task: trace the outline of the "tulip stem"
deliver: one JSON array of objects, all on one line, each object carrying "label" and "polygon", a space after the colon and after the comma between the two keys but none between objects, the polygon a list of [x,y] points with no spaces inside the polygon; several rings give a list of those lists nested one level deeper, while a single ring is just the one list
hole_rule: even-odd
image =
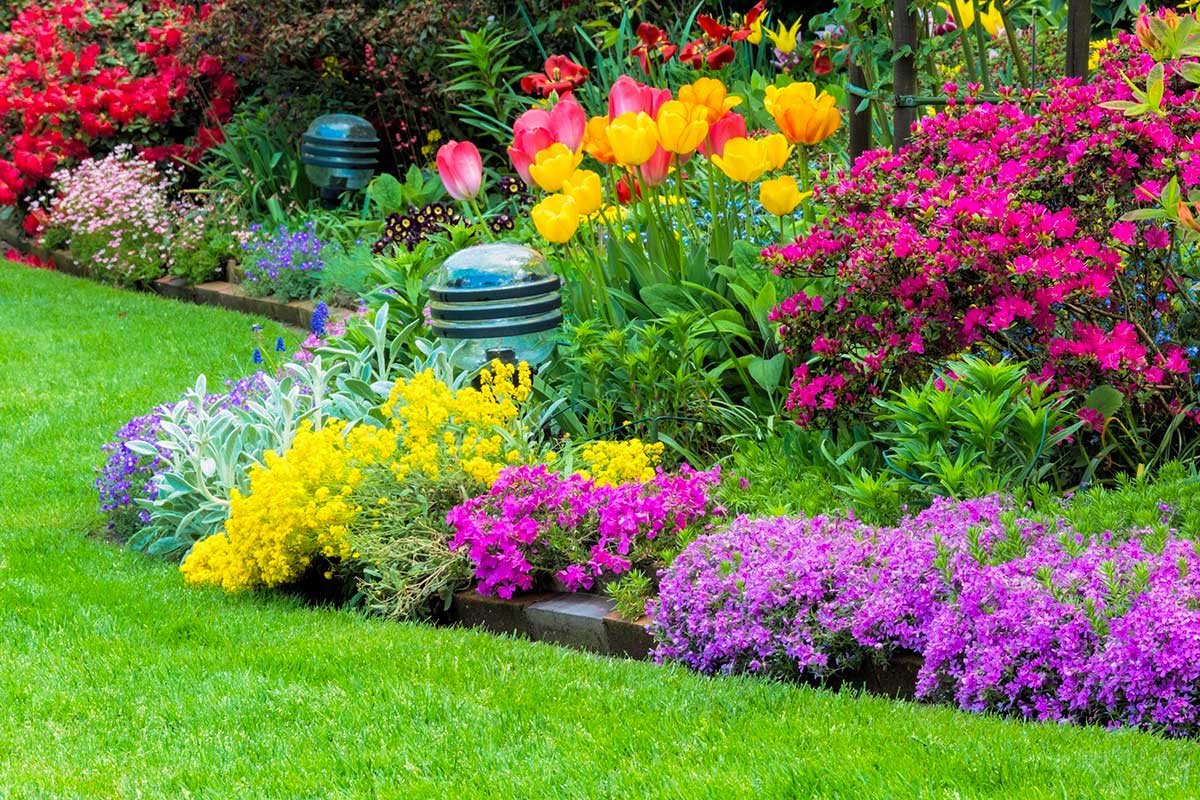
[{"label": "tulip stem", "polygon": [[951,0],[949,6],[958,34],[959,44],[963,51],[964,65],[967,72],[968,81],[972,83],[976,82],[976,72],[972,48],[967,37],[967,31],[963,23],[963,19],[957,0]]},{"label": "tulip stem", "polygon": [[[801,143],[797,145],[799,152],[799,167],[801,183],[801,192],[812,192],[812,183],[809,159],[809,149],[808,145]],[[810,225],[815,224],[815,213],[811,203],[806,199],[804,213],[805,221]]]},{"label": "tulip stem", "polygon": [[469,211],[474,217],[474,221],[483,231],[484,238],[490,241],[492,239],[491,232],[485,223],[483,214],[479,206],[476,198],[473,197],[463,202],[465,206],[464,211]]}]

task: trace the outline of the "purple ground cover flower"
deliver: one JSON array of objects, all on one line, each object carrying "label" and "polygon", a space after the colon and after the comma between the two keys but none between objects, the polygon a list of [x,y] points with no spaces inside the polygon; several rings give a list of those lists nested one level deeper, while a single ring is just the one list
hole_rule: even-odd
[{"label": "purple ground cover flower", "polygon": [[657,660],[676,660],[705,673],[751,673],[822,678],[899,649],[916,651],[925,658],[916,689],[920,698],[1027,718],[1150,728],[1178,736],[1200,732],[1200,557],[1193,542],[1147,531],[1084,538],[1063,521],[1024,519],[1001,497],[963,501],[940,499],[929,509],[892,527],[871,527],[852,518],[738,519],[724,530],[696,539],[662,575],[660,597],[650,605]]},{"label": "purple ground cover flower", "polygon": [[593,588],[596,577],[620,575],[656,560],[658,548],[669,548],[679,534],[695,526],[701,526],[723,513],[709,494],[720,481],[719,467],[703,473],[684,467],[677,475],[660,471],[653,480],[602,486],[577,474],[565,476],[539,465],[505,468],[487,494],[469,500],[448,512],[447,523],[455,530],[451,549],[465,550],[475,566],[478,592],[509,598],[517,591],[531,590],[536,577],[553,574],[571,591]]}]

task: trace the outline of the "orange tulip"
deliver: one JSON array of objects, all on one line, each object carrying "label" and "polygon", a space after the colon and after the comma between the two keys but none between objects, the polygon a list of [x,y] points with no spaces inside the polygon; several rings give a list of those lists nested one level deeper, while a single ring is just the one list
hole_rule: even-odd
[{"label": "orange tulip", "polygon": [[808,82],[796,82],[780,90],[773,86],[767,87],[764,105],[775,121],[781,132],[794,144],[815,145],[830,137],[841,125],[841,112],[833,96],[824,91],[817,95],[815,86]]}]

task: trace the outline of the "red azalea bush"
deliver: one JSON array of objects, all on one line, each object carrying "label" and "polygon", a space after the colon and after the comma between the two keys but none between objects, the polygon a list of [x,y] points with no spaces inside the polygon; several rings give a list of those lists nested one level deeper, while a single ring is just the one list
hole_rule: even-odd
[{"label": "red azalea bush", "polygon": [[805,279],[804,290],[782,302],[772,313],[787,347],[798,362],[788,405],[803,425],[822,425],[870,410],[872,398],[902,383],[920,383],[947,359],[967,351],[1020,359],[1057,388],[1083,390],[1108,383],[1136,402],[1144,418],[1185,409],[1193,399],[1192,365],[1200,326],[1188,248],[1180,248],[1180,230],[1157,220],[1124,221],[1124,213],[1157,204],[1160,189],[1174,176],[1183,192],[1200,187],[1200,93],[1180,75],[1180,62],[1166,62],[1162,113],[1128,116],[1101,103],[1135,100],[1129,81],[1144,87],[1155,62],[1129,35],[1109,51],[1091,84],[1068,79],[1054,84],[1036,106],[1028,96],[992,105],[968,98],[919,123],[910,144],[897,155],[878,150],[864,155],[849,172],[827,177],[817,196],[830,209],[827,218],[796,243],[766,249],[763,256],[778,274]]},{"label": "red azalea bush", "polygon": [[20,7],[6,30],[0,31],[0,205],[13,205],[23,192],[47,179],[62,161],[80,158],[122,142],[138,145],[152,160],[172,156],[194,156],[220,138],[219,124],[228,117],[237,85],[215,57],[204,55],[184,60],[178,52],[187,27],[208,14],[208,7],[170,0],[127,3],[116,0],[39,0]]}]

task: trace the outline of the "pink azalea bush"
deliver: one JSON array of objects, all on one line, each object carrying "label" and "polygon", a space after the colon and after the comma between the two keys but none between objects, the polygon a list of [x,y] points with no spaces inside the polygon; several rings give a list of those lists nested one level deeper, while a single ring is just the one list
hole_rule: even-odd
[{"label": "pink azalea bush", "polygon": [[826,176],[816,195],[830,214],[797,242],[766,248],[764,258],[777,274],[802,279],[803,290],[779,304],[772,314],[797,365],[788,404],[801,424],[817,426],[865,412],[887,385],[923,382],[946,359],[965,352],[1019,359],[1058,389],[1083,390],[1108,383],[1136,402],[1144,416],[1179,412],[1193,401],[1193,359],[1197,356],[1193,293],[1176,229],[1162,221],[1123,221],[1126,211],[1157,205],[1159,190],[1174,176],[1184,193],[1200,186],[1200,97],[1195,86],[1179,77],[1179,62],[1167,62],[1163,115],[1127,116],[1100,103],[1134,99],[1123,75],[1142,87],[1155,62],[1127,35],[1108,52],[1091,83],[1065,79],[1051,86],[1040,103],[1023,96],[995,104],[979,102],[970,94],[916,125],[911,144],[895,155],[883,150],[864,154],[850,171]]},{"label": "pink azalea bush", "polygon": [[505,468],[488,493],[453,508],[446,519],[454,532],[450,548],[465,551],[474,565],[479,593],[510,598],[515,592],[533,589],[535,578],[553,574],[570,592],[592,588],[597,578],[622,575],[637,567],[659,566],[663,550],[678,546],[678,542],[725,512],[711,496],[720,480],[719,467],[703,473],[684,467],[677,475],[660,470],[655,478],[645,483],[631,482],[605,486],[576,474],[564,476],[543,465]]},{"label": "pink azalea bush", "polygon": [[1150,728],[1176,735],[1200,733],[1200,560],[1195,545],[1174,533],[1084,537],[1064,521],[1023,518],[1000,496],[965,501],[937,499],[931,508],[892,527],[871,527],[851,518],[739,519],[725,530],[699,538],[667,569],[650,610],[658,660],[676,660],[705,673],[746,673],[823,678],[902,649],[923,655],[917,697],[1027,718]]}]

